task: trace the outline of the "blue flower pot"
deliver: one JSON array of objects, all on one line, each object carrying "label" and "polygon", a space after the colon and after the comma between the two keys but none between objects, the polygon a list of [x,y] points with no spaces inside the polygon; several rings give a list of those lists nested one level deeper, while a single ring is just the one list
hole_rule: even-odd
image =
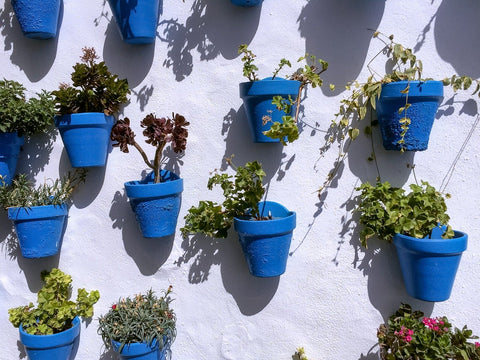
[{"label": "blue flower pot", "polygon": [[250,218],[234,218],[234,228],[238,232],[241,245],[251,274],[258,277],[273,277],[281,275],[285,272],[292,236],[293,230],[296,226],[296,213],[289,210],[275,202],[266,201],[259,203],[260,213],[267,217],[270,212],[273,217],[273,220],[267,220],[257,221]]},{"label": "blue flower pot", "polygon": [[[17,162],[21,147],[24,142],[24,136],[19,137],[16,133],[0,133],[0,174],[7,185],[10,185],[15,173]],[[0,187],[2,184],[0,181]]]},{"label": "blue flower pot", "polygon": [[38,206],[33,206],[28,208],[18,207],[8,209],[8,218],[13,221],[16,231],[21,251],[23,257],[28,258],[40,258],[54,255],[58,253],[62,243],[65,220],[68,214],[68,209],[66,204],[56,206],[52,205]]},{"label": "blue flower pot", "polygon": [[231,0],[232,3],[238,6],[247,7],[251,7],[260,5],[263,1],[264,0]]},{"label": "blue flower pot", "polygon": [[162,170],[161,175],[163,182],[157,184],[153,183],[153,172],[144,181],[132,181],[124,183],[126,192],[142,233],[145,238],[164,237],[174,234],[181,205],[181,194],[183,190],[183,179],[174,173],[166,170]]},{"label": "blue flower pot", "polygon": [[55,116],[55,125],[59,130],[71,164],[73,168],[84,167],[94,167],[105,166],[107,158],[111,130],[115,121],[113,116],[108,116],[102,113],[79,113],[59,116]]},{"label": "blue flower pot", "polygon": [[[376,110],[379,124],[383,139],[383,145],[386,150],[401,150],[402,148],[407,151],[419,151],[426,150],[428,146],[429,137],[438,108],[443,99],[443,83],[439,81],[428,81],[424,82],[416,81],[400,81],[382,85],[382,89],[380,97],[377,102],[377,106]],[[399,120],[405,116],[405,112],[399,113],[399,108],[405,107],[407,94],[400,93],[410,84],[408,95],[408,103],[412,105],[407,111],[407,117],[411,119],[411,123],[407,132],[404,138],[405,142],[403,145],[397,143],[401,138],[402,129]]]},{"label": "blue flower pot", "polygon": [[59,0],[11,0],[12,5],[24,35],[29,38],[36,39],[47,39],[56,37],[57,32],[61,1]]},{"label": "blue flower pot", "polygon": [[114,350],[118,352],[121,360],[127,360],[131,359],[138,360],[166,360],[166,355],[167,347],[160,349],[156,338],[151,344],[143,343],[136,343],[126,344],[120,352],[121,343],[112,340],[112,345]]},{"label": "blue flower pot", "polygon": [[462,252],[466,250],[468,235],[459,231],[455,231],[455,236],[451,239],[441,239],[442,229],[436,228],[431,238],[419,239],[399,234],[395,235],[393,241],[396,247],[406,289],[409,295],[415,298],[426,301],[446,301],[450,296],[456,274],[461,258]]},{"label": "blue flower pot", "polygon": [[138,0],[134,1],[122,0],[108,0],[113,13],[121,35],[124,42],[130,44],[143,44],[154,43],[156,36],[156,32],[158,21],[159,10],[161,5],[160,0]]},{"label": "blue flower pot", "polygon": [[[300,85],[300,81],[283,79],[278,77],[274,79],[268,78],[258,81],[239,83],[240,96],[243,100],[244,105],[251,132],[253,137],[253,141],[259,143],[265,143],[280,142],[280,139],[272,139],[262,133],[270,129],[273,122],[282,122],[282,116],[289,115],[293,116],[296,107],[292,107],[291,114],[285,114],[285,112],[278,110],[276,106],[272,104],[273,96],[281,96],[285,98],[291,96],[294,102],[297,97]],[[272,121],[264,121],[267,116]]]},{"label": "blue flower pot", "polygon": [[72,352],[78,341],[81,327],[79,318],[75,317],[71,328],[59,333],[51,335],[32,335],[25,332],[22,328],[22,326],[19,327],[20,340],[25,347],[29,360],[67,360],[72,359],[71,356]]}]

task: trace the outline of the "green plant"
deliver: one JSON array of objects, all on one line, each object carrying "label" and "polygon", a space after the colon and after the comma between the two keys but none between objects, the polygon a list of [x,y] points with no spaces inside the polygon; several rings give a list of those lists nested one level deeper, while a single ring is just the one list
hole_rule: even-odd
[{"label": "green plant", "polygon": [[119,79],[117,75],[111,74],[104,61],[100,62],[95,62],[98,58],[94,48],[83,47],[82,63],[78,63],[73,66],[74,71],[71,76],[73,87],[66,84],[61,84],[58,90],[51,92],[55,96],[55,100],[58,114],[62,115],[75,113],[94,112],[102,112],[107,115],[111,115],[118,112],[120,106],[128,101],[127,96],[130,92],[127,79]]},{"label": "green plant", "polygon": [[14,132],[18,132],[19,136],[28,136],[41,133],[53,124],[55,112],[55,103],[53,99],[52,94],[44,90],[36,94],[37,97],[33,97],[27,100],[25,96],[25,87],[18,82],[4,79],[0,81],[0,132],[5,133]]},{"label": "green plant", "polygon": [[478,339],[465,325],[461,330],[457,328],[454,329],[446,316],[434,318],[424,317],[423,313],[419,311],[413,311],[410,305],[406,304],[402,304],[399,309],[389,319],[387,324],[381,324],[377,333],[380,349],[381,360],[476,360],[480,359],[480,343],[477,342],[473,343],[467,341],[470,339]]},{"label": "green plant", "polygon": [[[439,226],[447,226],[442,236],[444,238],[452,238],[454,234],[452,228],[448,225],[449,217],[446,212],[447,209],[444,198],[435,188],[422,180],[421,185],[410,184],[411,193],[406,194],[404,189],[392,187],[389,182],[379,182],[374,186],[366,182],[355,189],[360,191],[359,202],[354,212],[360,212],[360,221],[364,226],[360,234],[361,242],[363,246],[367,247],[367,240],[373,236],[391,242],[394,235],[398,233],[417,238],[423,238],[431,235],[433,229]],[[451,196],[447,193],[446,197]]]},{"label": "green plant", "polygon": [[60,179],[53,180],[44,183],[35,188],[32,183],[25,174],[19,174],[13,180],[11,185],[6,185],[0,174],[0,182],[4,184],[0,187],[0,205],[6,209],[12,207],[27,207],[49,205],[59,205],[67,201],[73,192],[79,184],[85,182],[86,174],[86,169],[78,169],[73,174],[69,173]]},{"label": "green plant", "polygon": [[[208,236],[218,238],[226,238],[228,234],[228,230],[232,225],[234,217],[249,216],[259,220],[266,218],[261,213],[258,206],[265,192],[262,182],[265,174],[260,163],[255,161],[247,163],[244,167],[237,167],[235,176],[216,173],[209,179],[207,186],[210,191],[214,185],[218,185],[222,188],[225,199],[222,204],[210,201],[200,201],[198,206],[192,206],[185,217],[185,226],[180,230],[185,238],[191,233],[202,233]],[[233,167],[231,159],[226,160]]]},{"label": "green plant", "polygon": [[79,316],[88,318],[93,316],[93,305],[99,300],[100,296],[98,291],[94,290],[89,293],[83,288],[77,290],[77,297],[76,302],[69,300],[71,295],[71,287],[72,277],[55,268],[48,272],[44,270],[41,274],[42,279],[45,283],[43,287],[37,294],[37,307],[34,307],[33,303],[29,303],[29,305],[12,308],[8,310],[10,322],[16,327],[22,326],[23,330],[32,335],[46,335],[55,334],[66,330],[72,327],[72,322],[75,317]]},{"label": "green plant", "polygon": [[[300,82],[298,94],[294,102],[291,96],[285,98],[281,96],[276,96],[272,99],[272,103],[276,106],[278,110],[283,111],[286,115],[282,116],[282,122],[274,121],[269,131],[264,131],[264,134],[274,139],[279,139],[285,145],[288,143],[284,140],[286,137],[288,142],[292,142],[298,139],[299,135],[297,126],[300,108],[301,96],[304,89],[309,85],[313,88],[322,86],[323,82],[319,75],[327,70],[328,66],[327,62],[321,59],[317,59],[320,66],[316,66],[317,58],[313,55],[306,54],[298,59],[297,62],[305,61],[306,64],[290,75],[285,76],[290,80],[296,80]],[[255,54],[250,50],[246,44],[239,45],[238,53],[243,55],[242,59],[243,65],[243,75],[250,81],[258,81],[259,79],[256,73],[258,67],[254,64]],[[291,67],[291,62],[283,57],[271,76],[273,80],[285,66]],[[272,122],[270,114],[265,114],[264,119],[265,122]],[[289,115],[293,106],[296,106],[295,116]]]},{"label": "green plant", "polygon": [[[402,92],[406,94],[404,105],[398,109],[398,113],[402,115],[400,119],[401,131],[398,143],[404,152],[405,135],[408,131],[411,121],[408,111],[411,105],[408,96],[411,81],[426,81],[432,79],[423,77],[423,63],[416,56],[411,49],[395,42],[393,35],[387,36],[377,31],[372,36],[383,42],[385,46],[371,58],[367,64],[367,68],[370,74],[365,82],[353,81],[344,86],[348,92],[347,97],[341,100],[339,109],[332,122],[324,151],[333,143],[338,140],[340,150],[333,168],[328,175],[319,192],[327,187],[340,169],[349,149],[352,140],[356,139],[360,134],[359,123],[366,118],[367,114],[370,114],[370,124],[366,126],[364,131],[367,136],[371,134],[371,129],[377,122],[374,118],[377,102],[381,93],[382,85],[398,81],[408,81],[407,85]],[[461,89],[465,90],[469,89],[474,81],[471,77],[454,75],[442,80],[444,86],[451,86],[455,92]],[[383,67],[391,65],[391,71],[382,75],[382,71],[378,72],[371,66],[381,56],[385,56]],[[480,83],[476,80],[476,87],[473,94],[480,94]],[[370,162],[376,160],[374,151],[369,158]]]},{"label": "green plant", "polygon": [[146,154],[140,146],[135,140],[135,135],[133,131],[130,127],[130,121],[127,117],[123,120],[118,120],[113,127],[110,136],[112,141],[117,141],[112,146],[119,147],[122,152],[129,153],[128,145],[134,146],[140,153],[146,165],[152,169],[154,173],[154,183],[158,183],[162,181],[160,174],[161,165],[166,157],[163,152],[167,143],[171,143],[171,147],[175,153],[179,153],[185,150],[187,141],[188,133],[186,128],[189,124],[182,115],[176,114],[172,114],[172,119],[168,118],[158,118],[153,114],[149,114],[140,123],[141,127],[144,128],[143,135],[147,137],[146,143],[150,144],[156,148],[154,160],[150,161]]},{"label": "green plant", "polygon": [[112,348],[112,340],[121,343],[119,350],[120,352],[126,344],[143,342],[149,344],[156,340],[161,348],[170,345],[174,340],[176,336],[176,317],[170,305],[173,300],[170,295],[172,291],[172,286],[170,286],[161,297],[157,297],[151,289],[144,294],[139,294],[132,298],[120,299],[117,303],[112,306],[107,314],[99,318],[98,334],[102,336],[103,341],[107,349]]},{"label": "green plant", "polygon": [[303,347],[298,347],[294,355],[292,356],[292,360],[308,360],[307,355],[306,357],[305,351]]}]

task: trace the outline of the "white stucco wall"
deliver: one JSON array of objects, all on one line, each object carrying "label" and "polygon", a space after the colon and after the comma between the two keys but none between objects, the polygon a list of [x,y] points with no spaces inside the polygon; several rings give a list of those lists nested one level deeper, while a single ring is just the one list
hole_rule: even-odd
[{"label": "white stucco wall", "polygon": [[[183,360],[271,360],[290,359],[297,346],[304,346],[311,359],[376,360],[376,328],[404,301],[430,315],[447,315],[456,326],[467,325],[480,335],[478,282],[480,218],[476,211],[480,198],[479,175],[480,129],[474,127],[478,105],[461,93],[455,96],[446,88],[445,99],[433,128],[428,151],[414,154],[402,154],[383,151],[378,129],[373,137],[383,179],[401,186],[415,181],[406,164],[416,163],[416,176],[440,187],[453,164],[455,170],[446,190],[453,195],[448,203],[452,226],[469,234],[468,250],[464,253],[450,300],[442,303],[427,303],[410,298],[406,292],[393,246],[373,241],[368,251],[360,248],[356,221],[351,221],[349,200],[354,196],[354,187],[377,176],[374,166],[366,161],[371,152],[370,140],[360,139],[354,144],[339,178],[320,201],[315,193],[330,170],[336,155],[334,148],[321,158],[319,149],[324,144],[324,135],[345,92],[330,93],[328,88],[310,90],[304,102],[304,129],[298,141],[286,147],[252,144],[237,84],[243,81],[237,46],[246,42],[257,55],[261,73],[267,77],[282,56],[294,61],[307,51],[329,61],[330,67],[324,77],[326,83],[336,83],[339,90],[346,81],[367,78],[366,60],[380,48],[380,42],[372,41],[370,28],[395,35],[397,41],[414,48],[423,61],[425,76],[443,78],[456,72],[478,77],[480,3],[464,0],[449,1],[429,0],[379,0],[293,1],[265,0],[262,8],[240,9],[226,0],[198,0],[195,13],[191,1],[165,0],[155,45],[130,46],[121,42],[107,2],[65,0],[62,26],[57,40],[37,41],[24,38],[14,18],[9,26],[10,0],[2,2],[0,28],[4,51],[0,55],[0,76],[22,82],[32,93],[43,89],[54,90],[60,82],[69,82],[72,65],[78,60],[83,46],[94,46],[112,71],[129,80],[132,90],[131,102],[122,113],[131,119],[140,139],[139,122],[149,111],[166,116],[173,111],[183,114],[191,124],[187,150],[179,170],[185,184],[176,236],[162,239],[142,239],[124,193],[123,182],[138,179],[145,167],[139,155],[112,149],[106,168],[90,170],[87,181],[74,196],[60,256],[28,261],[9,245],[10,223],[4,211],[0,215],[0,337],[4,346],[0,360],[25,358],[16,330],[8,323],[7,309],[34,301],[40,286],[40,270],[58,267],[73,276],[75,288],[97,289],[102,293],[92,321],[83,325],[77,360],[114,359],[114,354],[104,352],[95,319],[120,297],[152,289],[159,291],[173,284],[175,296],[174,308],[178,318],[178,336],[172,348],[172,359]],[[263,163],[269,183],[268,200],[279,201],[298,215],[286,273],[279,278],[261,279],[250,276],[234,230],[226,240],[213,240],[199,236],[183,241],[179,232],[186,210],[201,199],[221,200],[219,192],[206,192],[206,183],[212,169],[224,167],[223,157],[234,153],[237,165],[256,159]],[[59,135],[50,150],[25,145],[17,171],[33,173],[39,181],[65,173],[71,168]],[[455,162],[470,131],[473,135]],[[168,23],[178,22],[178,26],[166,33]]]}]

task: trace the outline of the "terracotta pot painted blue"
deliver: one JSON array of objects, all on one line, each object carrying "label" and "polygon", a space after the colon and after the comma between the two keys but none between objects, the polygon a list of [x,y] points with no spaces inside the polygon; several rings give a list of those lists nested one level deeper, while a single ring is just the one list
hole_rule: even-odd
[{"label": "terracotta pot painted blue", "polygon": [[128,360],[132,359],[137,360],[165,360],[166,356],[167,346],[160,350],[158,342],[155,339],[151,344],[143,343],[134,343],[125,345],[120,352],[121,343],[112,340],[113,349],[118,352],[121,360]]},{"label": "terracotta pot painted blue", "polygon": [[[259,81],[239,83],[240,96],[243,100],[244,105],[254,142],[264,143],[267,142],[280,142],[280,139],[272,139],[262,133],[270,129],[273,122],[282,122],[282,116],[289,115],[293,116],[295,109],[293,106],[290,114],[286,114],[282,111],[278,110],[272,103],[273,96],[282,96],[285,98],[292,97],[294,102],[297,97],[300,85],[300,81],[283,79],[278,77],[274,79],[268,78]],[[263,120],[267,116],[272,120],[266,122]]]},{"label": "terracotta pot painted blue", "polygon": [[174,173],[167,170],[162,170],[161,175],[163,182],[157,184],[153,183],[153,172],[144,181],[132,181],[124,183],[126,192],[142,233],[145,238],[164,237],[174,234],[181,205],[181,194],[183,190],[183,179]]},{"label": "terracotta pot painted blue", "polygon": [[288,210],[283,206],[275,202],[266,201],[259,203],[260,213],[264,216],[268,216],[269,212],[273,216],[273,220],[267,220],[257,221],[250,218],[234,218],[234,228],[238,232],[241,245],[251,274],[258,277],[273,277],[281,275],[285,272],[293,231],[296,226],[296,213]]},{"label": "terracotta pot painted blue", "polygon": [[450,296],[457,270],[462,256],[462,252],[466,250],[468,237],[467,234],[455,230],[455,236],[451,239],[441,239],[442,229],[436,228],[431,238],[419,239],[399,234],[395,235],[393,241],[396,247],[405,285],[409,295],[415,298],[426,301],[446,301]]},{"label": "terracotta pot painted blue", "polygon": [[115,121],[113,116],[108,116],[102,113],[79,113],[59,116],[55,116],[55,124],[59,130],[71,164],[73,168],[84,167],[96,167],[105,166],[107,159],[111,130]]},{"label": "terracotta pot painted blue", "polygon": [[[16,167],[21,147],[24,143],[24,137],[19,137],[17,133],[0,133],[0,174],[3,178],[6,184],[10,185],[15,173]],[[0,186],[2,185],[0,181]]]},{"label": "terracotta pot painted blue", "polygon": [[25,347],[29,360],[66,360],[73,359],[72,355],[74,348],[78,345],[78,341],[81,327],[79,318],[77,316],[73,321],[73,325],[71,328],[59,333],[51,335],[32,335],[25,332],[20,325],[19,331],[20,335],[20,340]]},{"label": "terracotta pot painted blue", "polygon": [[56,37],[57,33],[59,16],[60,12],[61,0],[11,0],[12,5],[24,35],[29,38],[38,39],[47,39]]},{"label": "terracotta pot painted blue", "polygon": [[156,36],[156,31],[158,22],[159,10],[161,8],[163,1],[161,0],[138,0],[134,1],[124,0],[108,0],[120,32],[122,38],[125,43],[132,44],[143,44],[154,43]]},{"label": "terracotta pot painted blue", "polygon": [[16,231],[21,251],[23,257],[28,258],[40,258],[50,256],[57,254],[61,247],[65,223],[65,220],[68,214],[68,209],[66,204],[56,206],[52,205],[38,206],[33,206],[29,208],[17,207],[8,209],[8,218],[13,221]]},{"label": "terracotta pot painted blue", "polygon": [[407,117],[411,119],[411,123],[404,139],[403,149],[407,151],[419,151],[426,150],[428,146],[429,137],[438,108],[443,99],[443,83],[439,81],[428,81],[424,82],[414,81],[400,81],[382,85],[382,89],[380,97],[377,102],[377,115],[383,139],[383,144],[386,150],[402,150],[402,145],[397,143],[401,138],[401,128],[400,119],[406,115],[403,111],[400,115],[398,110],[406,105],[406,94],[401,93],[409,84],[408,101],[411,105],[407,112]]},{"label": "terracotta pot painted blue", "polygon": [[260,5],[263,1],[264,0],[231,0],[232,3],[238,6],[247,7],[251,7]]}]

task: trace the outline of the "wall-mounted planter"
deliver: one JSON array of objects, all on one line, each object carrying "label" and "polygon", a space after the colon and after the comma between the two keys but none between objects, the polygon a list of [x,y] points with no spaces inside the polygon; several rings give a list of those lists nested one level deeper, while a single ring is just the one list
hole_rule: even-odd
[{"label": "wall-mounted planter", "polygon": [[55,125],[59,130],[71,164],[74,168],[83,167],[92,167],[105,166],[107,159],[110,133],[114,123],[114,117],[106,115],[102,113],[79,113],[59,116],[55,116]]},{"label": "wall-mounted planter", "polygon": [[264,0],[231,0],[232,3],[238,6],[247,7],[251,7],[260,5],[263,1]]},{"label": "wall-mounted planter", "polygon": [[[15,133],[0,133],[0,174],[3,178],[6,184],[10,185],[15,173],[17,162],[21,147],[24,142],[24,136],[20,137]],[[2,185],[0,182],[0,186]]]},{"label": "wall-mounted planter", "polygon": [[156,36],[156,32],[158,21],[159,10],[162,6],[163,0],[139,0],[135,1],[119,0],[108,0],[113,13],[121,36],[124,42],[130,44],[143,44],[154,43]]},{"label": "wall-mounted planter", "polygon": [[407,132],[404,138],[405,142],[403,145],[404,150],[411,151],[421,151],[427,149],[431,129],[439,106],[443,98],[443,83],[439,81],[428,81],[424,82],[416,81],[400,81],[382,85],[382,89],[380,97],[377,102],[377,115],[383,139],[383,144],[386,150],[402,150],[402,145],[397,143],[401,138],[402,129],[399,120],[405,116],[405,112],[399,113],[399,109],[405,106],[407,94],[401,94],[409,84],[408,101],[411,105],[407,112],[407,117],[411,119],[411,123]]},{"label": "wall-mounted planter", "polygon": [[131,359],[140,360],[165,360],[166,356],[167,346],[160,350],[158,342],[155,339],[151,344],[143,343],[138,343],[126,344],[120,352],[121,343],[112,340],[113,349],[118,353],[121,360],[127,360]]},{"label": "wall-mounted planter", "polygon": [[80,321],[77,316],[73,321],[73,325],[71,328],[59,333],[51,335],[32,335],[25,332],[22,328],[22,326],[19,327],[20,340],[25,347],[29,360],[67,360],[71,359],[72,352],[80,334]]},{"label": "wall-mounted planter", "polygon": [[13,8],[22,30],[24,36],[34,39],[47,39],[56,37],[57,33],[58,23],[60,11],[61,0],[11,0]]},{"label": "wall-mounted planter", "polygon": [[266,216],[270,213],[274,219],[258,221],[247,218],[234,218],[234,228],[238,232],[241,245],[251,274],[258,277],[273,277],[281,275],[285,272],[293,231],[296,226],[296,216],[295,212],[290,211],[283,206],[275,202],[266,201],[259,203],[260,212]]},{"label": "wall-mounted planter", "polygon": [[300,85],[300,81],[283,79],[278,77],[274,79],[268,78],[258,81],[239,83],[240,96],[243,100],[244,105],[254,142],[265,143],[280,142],[280,139],[273,139],[263,134],[264,131],[267,131],[271,128],[272,122],[282,122],[282,116],[289,115],[293,115],[296,107],[292,107],[292,113],[286,114],[282,111],[278,110],[272,103],[273,96],[282,96],[286,98],[291,95],[293,102],[297,97]]},{"label": "wall-mounted planter", "polygon": [[162,170],[161,175],[163,182],[157,184],[153,183],[153,172],[144,181],[132,181],[124,183],[126,192],[142,233],[145,238],[164,237],[174,234],[180,209],[181,201],[181,194],[183,190],[183,179],[174,173],[167,170]]},{"label": "wall-mounted planter", "polygon": [[456,274],[461,258],[462,252],[466,250],[468,237],[467,234],[455,230],[455,236],[451,239],[441,239],[442,230],[439,228],[433,231],[432,238],[419,239],[399,234],[395,235],[393,241],[396,247],[406,288],[409,295],[418,299],[426,301],[446,301],[450,296]]},{"label": "wall-mounted planter", "polygon": [[28,208],[18,207],[8,209],[8,218],[13,221],[19,242],[22,256],[26,258],[40,258],[50,256],[57,254],[61,247],[65,222],[68,212],[66,204],[56,206],[52,205],[38,206],[33,206]]}]

